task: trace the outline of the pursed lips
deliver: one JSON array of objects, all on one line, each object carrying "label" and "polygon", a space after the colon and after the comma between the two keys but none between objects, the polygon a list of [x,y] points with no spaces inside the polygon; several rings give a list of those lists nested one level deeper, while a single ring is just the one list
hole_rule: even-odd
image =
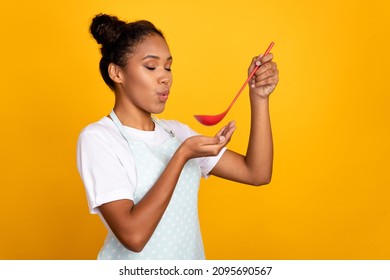
[{"label": "pursed lips", "polygon": [[168,98],[169,93],[169,89],[165,89],[163,90],[158,92],[159,97],[160,101],[164,101],[163,102],[167,100]]}]

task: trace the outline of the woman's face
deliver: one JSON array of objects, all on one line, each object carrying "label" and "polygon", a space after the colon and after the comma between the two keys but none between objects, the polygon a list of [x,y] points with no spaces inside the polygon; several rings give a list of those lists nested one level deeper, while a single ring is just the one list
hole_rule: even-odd
[{"label": "woman's face", "polygon": [[128,59],[126,67],[122,70],[123,77],[121,86],[122,90],[122,100],[140,110],[149,113],[159,114],[164,110],[169,94],[172,83],[172,75],[171,71],[172,57],[168,46],[164,38],[158,35],[150,35],[145,38],[136,48],[132,56]]}]

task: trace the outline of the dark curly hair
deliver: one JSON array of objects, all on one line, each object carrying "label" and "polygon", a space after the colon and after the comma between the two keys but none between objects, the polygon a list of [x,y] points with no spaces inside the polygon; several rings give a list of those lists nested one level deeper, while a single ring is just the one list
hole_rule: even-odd
[{"label": "dark curly hair", "polygon": [[132,22],[127,22],[119,20],[116,16],[112,16],[105,14],[99,14],[94,17],[90,26],[90,31],[98,44],[101,44],[101,51],[102,57],[99,64],[100,72],[106,84],[114,91],[114,83],[108,73],[108,67],[111,62],[121,67],[125,67],[128,59],[134,51],[136,46],[144,40],[147,36],[156,34],[164,38],[162,32],[155,27],[150,21],[143,20]]}]

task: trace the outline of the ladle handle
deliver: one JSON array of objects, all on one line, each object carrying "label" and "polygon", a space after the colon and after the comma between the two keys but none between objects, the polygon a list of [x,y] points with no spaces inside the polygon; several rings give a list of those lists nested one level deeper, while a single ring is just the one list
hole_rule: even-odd
[{"label": "ladle handle", "polygon": [[[247,79],[244,83],[239,91],[236,95],[232,102],[231,103],[226,111],[228,111],[233,105],[241,93],[255,73],[261,65],[257,65],[250,74]],[[272,48],[274,44],[274,42],[271,42],[267,49],[263,55],[264,56],[268,54]]]}]

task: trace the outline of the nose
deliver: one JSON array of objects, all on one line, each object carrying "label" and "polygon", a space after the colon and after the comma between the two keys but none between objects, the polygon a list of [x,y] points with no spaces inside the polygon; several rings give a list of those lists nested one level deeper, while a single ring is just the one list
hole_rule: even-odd
[{"label": "nose", "polygon": [[159,83],[165,85],[169,86],[172,80],[172,76],[170,72],[166,73],[164,73],[160,76],[159,81]]}]

